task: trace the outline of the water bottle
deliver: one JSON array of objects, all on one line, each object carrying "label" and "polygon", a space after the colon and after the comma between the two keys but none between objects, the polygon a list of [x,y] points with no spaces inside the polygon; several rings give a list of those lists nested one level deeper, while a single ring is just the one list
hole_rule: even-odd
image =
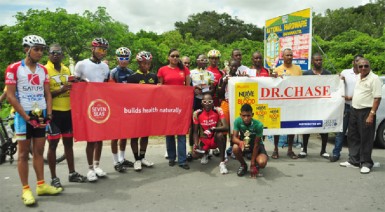
[{"label": "water bottle", "polygon": [[10,126],[8,125],[6,125],[5,128],[9,138],[13,138],[14,134],[14,133]]}]

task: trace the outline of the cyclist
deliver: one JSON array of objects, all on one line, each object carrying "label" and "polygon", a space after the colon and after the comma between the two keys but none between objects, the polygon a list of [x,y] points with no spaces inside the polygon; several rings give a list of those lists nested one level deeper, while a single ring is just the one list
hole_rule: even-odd
[{"label": "cyclist", "polygon": [[57,187],[62,187],[59,179],[56,174],[56,151],[58,143],[61,137],[63,141],[65,155],[69,171],[69,182],[85,182],[86,178],[75,171],[74,163],[73,142],[72,125],[70,101],[69,93],[71,88],[70,75],[70,69],[61,63],[64,56],[61,46],[58,44],[51,44],[49,51],[49,59],[45,67],[48,71],[50,82],[50,89],[52,97],[52,121],[48,130],[48,135],[49,147],[47,157],[52,179],[51,185]]},{"label": "cyclist", "polygon": [[[37,180],[36,195],[53,195],[62,192],[62,188],[56,188],[45,183],[44,178],[44,165],[43,156],[45,141],[45,128],[52,117],[52,110],[51,106],[52,100],[49,88],[49,80],[47,71],[45,67],[38,63],[42,57],[46,47],[45,40],[39,36],[35,35],[29,35],[23,38],[22,43],[26,54],[26,58],[7,67],[6,72],[5,82],[7,86],[7,100],[13,106],[16,111],[15,118],[15,124],[16,140],[18,140],[18,170],[20,179],[23,187],[22,196],[23,203],[28,206],[35,204],[35,199],[28,184],[28,159],[32,140],[33,165],[36,175]],[[33,109],[34,115],[32,113]]]},{"label": "cyclist", "polygon": [[[92,49],[91,47],[92,54],[91,58],[80,61],[75,65],[74,75],[78,78],[83,81],[90,82],[104,82],[108,81],[109,71],[108,65],[100,61],[106,56],[109,45],[107,40],[103,38],[95,38],[91,43]],[[87,161],[89,166],[89,170],[87,174],[87,178],[89,182],[93,182],[98,180],[98,177],[102,177],[106,176],[106,172],[103,171],[99,166],[99,162],[101,155],[103,145],[102,141],[88,141],[86,149]]]},{"label": "cyclist", "polygon": [[202,100],[202,109],[196,110],[193,114],[193,119],[194,145],[194,149],[201,148],[204,152],[201,160],[201,164],[208,164],[208,151],[211,149],[215,149],[219,147],[221,155],[222,160],[219,165],[221,174],[227,174],[228,172],[225,161],[225,155],[226,141],[225,136],[222,132],[228,131],[228,126],[225,119],[223,112],[220,107],[214,107],[213,102],[212,95],[209,93],[204,93]]},{"label": "cyclist", "polygon": [[[136,59],[138,63],[139,69],[132,75],[128,79],[128,83],[151,84],[158,84],[158,79],[155,74],[149,72],[151,68],[152,58],[152,53],[145,51],[141,51],[136,55]],[[140,150],[138,147],[138,142],[139,138],[131,138],[131,147],[133,154],[135,158],[134,169],[135,171],[139,171],[142,169],[142,165],[146,167],[151,167],[155,164],[153,162],[149,161],[145,158],[145,155],[148,143],[148,137],[141,137],[140,140]]]},{"label": "cyclist", "polygon": [[[131,52],[129,48],[125,47],[121,47],[116,50],[116,59],[118,63],[118,66],[111,70],[110,81],[118,83],[127,83],[128,77],[134,73],[131,69],[127,68],[130,61],[131,56]],[[118,152],[118,139],[112,139],[111,142],[111,149],[113,157],[114,165],[115,170],[119,172],[123,172],[126,167],[133,167],[133,163],[130,161],[125,159],[125,151],[126,147],[127,139],[119,139],[119,155]]]}]

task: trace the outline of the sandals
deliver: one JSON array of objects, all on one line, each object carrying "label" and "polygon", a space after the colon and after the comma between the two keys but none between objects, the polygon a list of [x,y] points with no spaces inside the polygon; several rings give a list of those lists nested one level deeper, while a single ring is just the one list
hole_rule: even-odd
[{"label": "sandals", "polygon": [[272,156],[271,154],[271,158],[276,159],[280,158],[279,157],[278,151],[273,151]]},{"label": "sandals", "polygon": [[292,151],[291,151],[287,153],[287,156],[291,158],[292,159],[298,159],[298,156]]}]

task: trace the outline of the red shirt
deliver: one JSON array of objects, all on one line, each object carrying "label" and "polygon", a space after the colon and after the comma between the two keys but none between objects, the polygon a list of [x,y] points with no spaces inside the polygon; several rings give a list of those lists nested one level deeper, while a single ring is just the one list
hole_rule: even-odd
[{"label": "red shirt", "polygon": [[[260,73],[258,74],[257,72],[255,77],[269,77],[270,75],[268,70],[263,67],[262,66]],[[257,69],[253,66],[252,65],[251,69],[255,69],[255,70]]]},{"label": "red shirt", "polygon": [[222,77],[224,74],[223,72],[218,69],[218,67],[214,67],[210,66],[205,69],[213,73],[214,75],[214,81],[213,85],[216,86],[219,82],[219,81]]},{"label": "red shirt", "polygon": [[163,84],[166,85],[185,85],[185,79],[187,78],[185,77],[190,75],[190,72],[188,68],[184,67],[184,70],[179,69],[178,67],[172,68],[168,66],[162,66],[158,71],[157,76],[163,78]]},{"label": "red shirt", "polygon": [[220,120],[225,118],[222,109],[218,107],[214,107],[214,109],[208,112],[203,109],[196,110],[193,115],[193,123],[195,124],[199,124],[203,130],[204,131],[213,127],[216,127],[218,122],[220,122]]}]

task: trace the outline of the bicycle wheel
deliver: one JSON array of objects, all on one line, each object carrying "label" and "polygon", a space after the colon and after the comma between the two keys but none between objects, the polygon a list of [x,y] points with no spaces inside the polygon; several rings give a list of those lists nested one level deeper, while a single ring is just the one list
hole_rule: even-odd
[{"label": "bicycle wheel", "polygon": [[4,163],[6,160],[6,154],[5,154],[6,152],[4,144],[5,144],[5,140],[1,132],[0,134],[0,164]]}]

